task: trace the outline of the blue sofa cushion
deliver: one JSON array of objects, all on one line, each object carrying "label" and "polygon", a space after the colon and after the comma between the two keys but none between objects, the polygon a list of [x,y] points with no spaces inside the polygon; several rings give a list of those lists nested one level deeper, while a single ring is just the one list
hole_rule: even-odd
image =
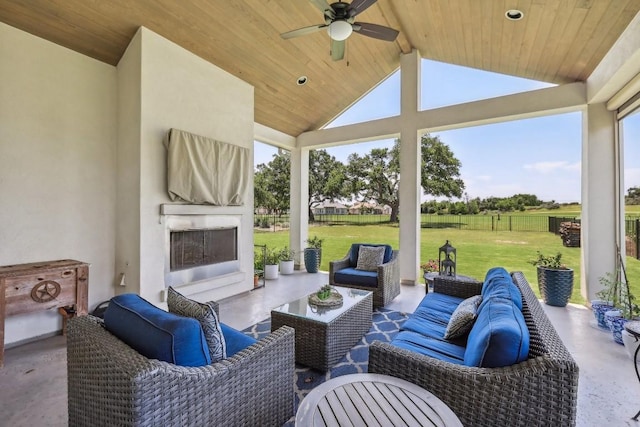
[{"label": "blue sofa cushion", "polygon": [[463,363],[468,366],[493,368],[514,365],[527,359],[529,351],[529,332],[521,311],[512,301],[496,296],[482,302],[476,321],[469,334]]},{"label": "blue sofa cushion", "polygon": [[216,363],[226,357],[226,347],[224,337],[222,333],[217,315],[213,307],[208,304],[192,300],[182,295],[170,286],[168,289],[167,302],[169,312],[182,316],[194,318],[200,322],[206,340],[209,348],[211,363]]},{"label": "blue sofa cushion", "polygon": [[520,291],[514,283],[508,272],[503,267],[497,267],[491,269],[488,271],[484,281],[481,294],[484,301],[493,296],[509,299],[522,311],[522,296]]},{"label": "blue sofa cushion", "polygon": [[391,342],[391,344],[401,348],[416,352],[420,354],[436,358],[445,361],[457,364],[463,364],[465,349],[463,346],[429,337],[420,334],[412,331],[400,331]]},{"label": "blue sofa cushion", "polygon": [[227,357],[230,357],[242,350],[257,342],[257,340],[227,325],[223,323],[220,323],[223,335],[226,343],[226,347]]},{"label": "blue sofa cushion", "polygon": [[428,293],[419,304],[417,308],[425,308],[425,309],[438,311],[449,315],[450,316],[464,299],[462,298],[444,294],[436,293]]},{"label": "blue sofa cushion", "polygon": [[443,340],[449,317],[441,313],[423,309],[419,309],[408,318],[400,328],[401,331],[411,331],[425,336]]},{"label": "blue sofa cushion", "polygon": [[200,324],[197,320],[164,311],[135,294],[122,294],[111,299],[105,314],[104,319],[106,329],[142,355],[150,359],[155,359],[183,366],[197,367],[211,364],[209,349]]},{"label": "blue sofa cushion", "polygon": [[337,271],[334,275],[335,282],[339,284],[341,283],[350,284],[358,286],[364,286],[374,288],[378,287],[378,276],[376,271],[359,270],[354,268],[349,267]]},{"label": "blue sofa cushion", "polygon": [[389,262],[391,259],[393,254],[393,250],[390,245],[382,244],[353,243],[351,247],[349,254],[350,267],[356,267],[358,261],[359,249],[361,245],[377,247],[380,246],[384,246],[385,250],[383,258],[383,264]]}]

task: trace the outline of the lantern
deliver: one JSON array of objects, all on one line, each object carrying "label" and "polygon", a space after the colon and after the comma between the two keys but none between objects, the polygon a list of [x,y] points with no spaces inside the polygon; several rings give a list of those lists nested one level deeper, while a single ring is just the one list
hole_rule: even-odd
[{"label": "lantern", "polygon": [[450,245],[447,239],[446,242],[443,246],[439,248],[439,275],[456,276],[456,262],[457,258],[456,249]]}]

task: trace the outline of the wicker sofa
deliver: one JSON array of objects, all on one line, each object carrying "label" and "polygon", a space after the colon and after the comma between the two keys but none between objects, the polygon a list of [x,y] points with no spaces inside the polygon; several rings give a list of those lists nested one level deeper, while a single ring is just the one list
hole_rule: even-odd
[{"label": "wicker sofa", "polygon": [[368,244],[354,243],[344,258],[339,260],[330,262],[329,280],[331,285],[359,289],[373,292],[373,308],[384,307],[400,294],[400,288],[399,267],[398,263],[399,251],[393,249],[388,245],[370,245],[371,246],[383,246],[386,248],[385,257],[382,264],[378,266],[376,271],[358,271],[356,268],[360,246],[369,246]]},{"label": "wicker sofa", "polygon": [[69,426],[215,426],[281,426],[294,414],[294,330],[285,325],[261,340],[230,357],[219,362],[199,367],[185,367],[144,357],[106,330],[101,320],[90,315],[71,319],[68,326],[67,347]]},{"label": "wicker sofa", "polygon": [[[466,426],[545,426],[554,425],[575,426],[578,383],[578,367],[558,336],[522,273],[513,272],[511,278],[522,294],[522,311],[530,336],[528,359],[515,365],[499,368],[470,367],[445,361],[395,346],[389,343],[374,342],[369,349],[369,372],[390,375],[410,381],[430,391],[449,406]],[[450,280],[436,280],[434,282],[434,292],[465,298],[480,294],[482,283],[476,285]]]}]

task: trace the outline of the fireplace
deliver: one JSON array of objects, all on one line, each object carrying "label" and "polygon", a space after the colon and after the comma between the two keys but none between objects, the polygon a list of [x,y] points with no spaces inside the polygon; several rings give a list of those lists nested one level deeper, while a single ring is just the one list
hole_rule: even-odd
[{"label": "fireplace", "polygon": [[241,217],[234,215],[205,215],[168,215],[164,217],[165,227],[165,286],[179,286],[191,284],[209,282],[213,283],[224,276],[239,272],[241,263],[241,252],[239,248],[239,241],[241,234]]},{"label": "fireplace", "polygon": [[170,231],[170,271],[174,271],[237,260],[237,227],[229,228],[203,229],[192,230]]}]

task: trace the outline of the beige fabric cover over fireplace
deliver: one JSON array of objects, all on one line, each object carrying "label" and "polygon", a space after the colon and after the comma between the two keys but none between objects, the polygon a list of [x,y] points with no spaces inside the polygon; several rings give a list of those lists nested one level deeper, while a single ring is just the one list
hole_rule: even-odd
[{"label": "beige fabric cover over fireplace", "polygon": [[175,129],[171,129],[165,142],[168,152],[167,171],[169,195],[172,201],[181,200],[196,204],[208,204],[220,206],[236,206],[243,205],[248,183],[246,171],[249,166],[250,156],[250,150],[245,148]]}]

